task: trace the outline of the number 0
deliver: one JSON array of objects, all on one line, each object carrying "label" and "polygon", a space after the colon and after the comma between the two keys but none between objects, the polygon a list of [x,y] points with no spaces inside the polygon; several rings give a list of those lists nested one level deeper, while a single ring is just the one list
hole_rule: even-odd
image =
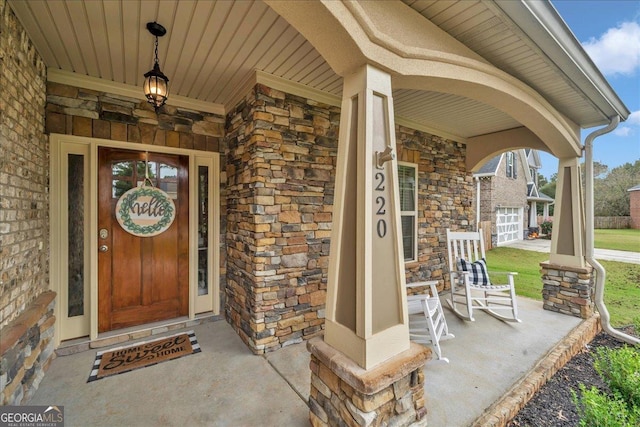
[{"label": "number 0", "polygon": [[384,238],[385,237],[387,232],[387,228],[386,221],[383,219],[379,219],[377,223],[377,233],[380,238]]}]

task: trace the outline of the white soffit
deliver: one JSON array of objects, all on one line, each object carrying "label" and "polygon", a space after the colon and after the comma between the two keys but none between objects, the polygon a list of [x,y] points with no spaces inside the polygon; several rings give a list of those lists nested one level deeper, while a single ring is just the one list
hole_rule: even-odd
[{"label": "white soffit", "polygon": [[[336,75],[313,46],[282,18],[261,1],[128,0],[124,1],[96,0],[7,0],[23,24],[44,60],[53,79],[74,76],[85,85],[99,80],[116,85],[133,98],[136,88],[142,88],[143,74],[153,66],[153,38],[146,29],[146,22],[157,21],[167,28],[167,35],[159,39],[160,68],[170,79],[170,104],[219,113],[222,105],[227,111],[247,92],[242,92],[254,81],[277,85],[279,91],[297,87],[301,96],[315,94],[320,102],[331,104],[342,96],[342,78]],[[467,0],[455,1],[403,0],[411,7],[494,64],[524,81],[537,90],[570,119],[582,125],[602,120],[602,115],[594,106],[504,12],[490,2]],[[395,90],[394,107],[399,123],[459,141],[470,137],[520,126],[510,116],[484,104],[462,97],[432,92]]]},{"label": "white soffit", "polygon": [[[608,117],[615,112],[606,100],[617,97],[603,78],[591,80],[585,78],[583,71],[576,64],[576,59],[583,61],[582,54],[589,61],[570,31],[552,7],[544,1],[528,2],[517,0],[494,1],[480,0],[456,1],[422,0],[402,0],[408,5],[493,64],[534,88],[562,113],[582,127],[588,127],[608,122]],[[560,35],[574,42],[573,51],[566,51],[554,37]]]}]

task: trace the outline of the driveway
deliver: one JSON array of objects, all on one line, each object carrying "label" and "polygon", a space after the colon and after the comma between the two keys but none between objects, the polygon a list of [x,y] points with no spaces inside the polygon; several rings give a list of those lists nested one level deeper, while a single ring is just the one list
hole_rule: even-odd
[{"label": "driveway", "polygon": [[[636,252],[621,251],[595,248],[594,251],[594,255],[597,260],[615,261],[629,263],[640,264],[640,253]],[[551,244],[551,240],[541,239],[532,239],[530,240],[523,240],[507,244],[506,246],[525,250],[550,253]]]}]

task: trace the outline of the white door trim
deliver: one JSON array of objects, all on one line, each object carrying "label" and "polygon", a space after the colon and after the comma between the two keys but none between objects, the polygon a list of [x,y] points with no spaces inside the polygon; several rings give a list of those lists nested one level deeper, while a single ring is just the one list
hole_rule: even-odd
[{"label": "white door trim", "polygon": [[[98,339],[98,255],[98,229],[97,224],[98,202],[97,174],[98,168],[98,147],[105,147],[189,156],[189,210],[189,318],[193,319],[198,313],[209,312],[213,315],[220,315],[220,244],[220,157],[218,153],[168,147],[58,134],[51,134],[49,138],[50,144],[50,240],[51,244],[50,263],[50,288],[57,293],[55,339],[56,348],[62,340],[89,335],[91,341]],[[66,159],[67,154],[80,154],[85,156],[85,205],[85,231],[84,239],[85,261],[85,298],[84,315],[77,319],[67,317],[67,299],[68,277],[67,271],[68,229]],[[210,269],[208,273],[209,291],[208,298],[197,297],[198,291],[197,250],[198,246],[197,233],[197,183],[196,177],[197,166],[209,166],[209,231],[208,240]]]}]

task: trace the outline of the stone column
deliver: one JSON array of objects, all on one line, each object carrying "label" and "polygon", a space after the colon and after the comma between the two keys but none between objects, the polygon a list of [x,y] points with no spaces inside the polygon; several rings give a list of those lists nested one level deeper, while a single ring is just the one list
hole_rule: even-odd
[{"label": "stone column", "polygon": [[547,262],[540,263],[542,269],[543,289],[543,305],[544,309],[578,317],[585,319],[590,317],[594,313],[595,303],[595,278],[593,274],[593,268],[588,265],[583,268],[558,265]]},{"label": "stone column", "polygon": [[383,425],[406,426],[426,426],[427,422],[424,395],[424,378],[423,367],[430,350],[426,347],[414,345],[410,349],[369,370],[363,369],[350,359],[327,344],[320,337],[309,340],[307,346],[311,353],[311,390],[309,399],[311,424],[315,427],[324,426],[376,426]]},{"label": "stone column", "polygon": [[595,290],[593,268],[585,262],[585,250],[584,201],[583,203],[579,158],[569,158],[559,160],[558,181],[554,217],[550,258],[548,262],[541,263],[543,283],[543,297],[544,309],[584,318],[590,317],[594,311],[594,294]]},{"label": "stone column", "polygon": [[426,421],[422,385],[421,369],[431,351],[409,341],[405,277],[401,239],[399,199],[393,107],[390,75],[368,64],[344,78],[336,175],[336,189],[327,292],[327,314],[324,341],[309,342],[312,359],[311,420],[314,425],[369,425],[387,422],[391,425],[407,425]]}]

